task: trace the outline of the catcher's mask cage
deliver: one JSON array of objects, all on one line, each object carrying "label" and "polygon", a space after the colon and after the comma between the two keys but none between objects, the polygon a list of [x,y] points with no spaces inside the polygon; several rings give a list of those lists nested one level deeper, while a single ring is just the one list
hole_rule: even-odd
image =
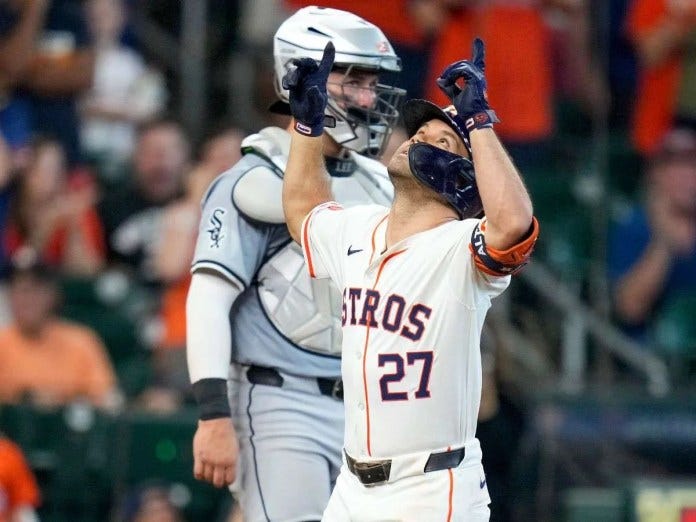
[{"label": "catcher's mask cage", "polygon": [[[325,114],[337,120],[334,127],[326,127],[324,131],[343,147],[368,156],[378,158],[383,152],[392,129],[399,117],[399,106],[405,94],[405,90],[382,84],[371,87],[375,101],[371,107],[364,107],[345,91],[346,80],[354,74],[362,72],[375,73],[401,71],[401,62],[384,34],[378,27],[351,13],[335,9],[311,6],[299,10],[279,27],[274,37],[274,84],[276,92],[281,101],[270,108],[277,112],[288,114],[288,91],[282,88],[281,81],[295,58],[308,57],[320,62],[327,42],[332,41],[336,50],[333,71],[344,73],[341,83],[332,82],[334,88],[329,90],[329,98]],[[342,92],[340,96],[333,95],[331,91]]]},{"label": "catcher's mask cage", "polygon": [[[464,157],[425,143],[414,143],[408,149],[409,165],[415,177],[422,183],[442,196],[459,214],[460,219],[478,217],[483,214],[483,207],[476,183],[474,166],[472,161]],[[437,119],[449,125],[462,140],[471,157],[471,147],[463,121],[457,114],[453,107],[442,109],[433,103],[420,99],[411,99],[403,105],[404,124],[409,137],[414,136],[422,125],[430,120]]]}]

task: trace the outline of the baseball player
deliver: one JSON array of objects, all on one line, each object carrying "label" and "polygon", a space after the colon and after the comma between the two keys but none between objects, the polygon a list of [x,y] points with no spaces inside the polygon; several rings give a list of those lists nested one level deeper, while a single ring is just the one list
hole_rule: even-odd
[{"label": "baseball player", "polygon": [[325,82],[335,51],[329,43],[320,63],[308,58],[296,59],[282,82],[290,91],[289,103],[295,120],[289,159],[284,179],[283,203],[290,234],[302,246],[311,278],[330,278],[342,292],[343,357],[342,366],[345,410],[344,463],[322,520],[331,521],[488,521],[489,498],[475,431],[481,391],[480,333],[490,301],[507,287],[511,275],[527,262],[539,231],[530,199],[518,173],[491,127],[498,119],[487,103],[483,41],[475,40],[472,60],[452,63],[437,81],[455,105],[443,110],[424,100],[410,100],[402,110],[409,138],[396,150],[387,167],[396,193],[391,206],[372,204],[347,208],[334,200],[322,160],[322,108],[327,99]]},{"label": "baseball player", "polygon": [[[247,138],[242,145],[244,155],[240,162],[217,178],[204,196],[198,241],[193,262],[193,275],[187,303],[187,354],[190,376],[201,414],[194,440],[194,476],[220,486],[233,482],[246,521],[319,521],[341,464],[344,418],[340,375],[341,293],[329,280],[309,279],[300,247],[289,236],[282,209],[282,178],[290,143],[289,131],[271,126]],[[378,157],[398,116],[397,106],[405,91],[377,83],[380,71],[400,71],[400,61],[380,29],[349,12],[308,6],[283,22],[273,38],[277,91],[282,103],[275,108],[289,115],[288,92],[279,85],[293,58],[307,53],[319,60],[329,39],[336,45],[336,60],[328,76],[328,98],[321,117],[328,121],[323,135],[325,159],[335,197],[347,206],[359,203],[390,204],[393,192],[384,166],[374,158]]]}]

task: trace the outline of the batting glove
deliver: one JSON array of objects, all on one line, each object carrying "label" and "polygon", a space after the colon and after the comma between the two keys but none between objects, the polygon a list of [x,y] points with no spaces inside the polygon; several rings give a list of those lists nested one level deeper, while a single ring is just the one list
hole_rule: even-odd
[{"label": "batting glove", "polygon": [[[295,120],[295,130],[303,135],[312,136],[322,135],[325,123],[330,127],[330,122],[325,122],[324,112],[328,103],[327,82],[335,57],[335,49],[333,43],[329,42],[326,46],[320,64],[310,58],[302,58],[291,61],[293,66],[282,79],[282,86],[289,91],[289,103],[292,114]],[[335,125],[335,120],[329,118]]]},{"label": "batting glove", "polygon": [[[500,121],[495,112],[489,107],[487,92],[487,83],[484,74],[485,66],[484,57],[485,53],[483,40],[476,38],[473,43],[472,61],[462,60],[449,65],[437,80],[438,86],[451,100],[458,113],[464,120],[468,131],[483,128],[491,128],[492,124]],[[460,87],[457,82],[460,78],[464,80],[464,86]]]}]

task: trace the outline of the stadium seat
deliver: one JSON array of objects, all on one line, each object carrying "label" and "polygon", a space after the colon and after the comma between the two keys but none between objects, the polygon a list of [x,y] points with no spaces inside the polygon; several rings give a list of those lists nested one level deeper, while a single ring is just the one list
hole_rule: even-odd
[{"label": "stadium seat", "polygon": [[138,327],[128,315],[120,303],[112,305],[104,302],[97,294],[94,281],[87,279],[64,279],[62,286],[64,303],[60,314],[67,319],[89,326],[100,336],[106,347],[122,388],[128,397],[133,397],[143,390],[149,380],[151,371],[149,367],[149,352],[145,350],[138,337]]},{"label": "stadium seat", "polygon": [[625,519],[626,503],[623,491],[616,489],[594,488],[573,488],[564,492],[562,496],[563,522],[619,522]]},{"label": "stadium seat", "polygon": [[654,338],[658,346],[666,353],[691,358],[696,357],[696,322],[694,318],[696,314],[696,295],[681,295],[672,298],[662,306],[661,311],[655,322]]}]

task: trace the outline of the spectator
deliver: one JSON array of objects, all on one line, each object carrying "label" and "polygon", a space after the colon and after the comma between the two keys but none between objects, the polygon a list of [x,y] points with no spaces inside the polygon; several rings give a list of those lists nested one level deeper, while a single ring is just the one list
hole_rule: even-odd
[{"label": "spectator", "polygon": [[59,319],[55,313],[58,297],[57,283],[52,271],[25,252],[14,257],[9,282],[9,300],[13,321],[10,325],[0,330],[0,402],[17,403],[27,399],[33,403],[46,406],[60,406],[76,400],[86,400],[98,407],[112,409],[120,405],[120,397],[115,376],[104,347],[94,332],[84,327]]},{"label": "spectator", "polygon": [[184,178],[188,168],[189,150],[188,140],[179,124],[168,118],[158,118],[142,125],[138,133],[132,171],[128,184],[119,190],[107,194],[99,209],[105,229],[110,260],[130,270],[137,281],[159,290],[165,279],[155,264],[154,255],[162,241],[163,211],[171,203],[181,196],[184,190]]},{"label": "spectator", "polygon": [[51,0],[45,23],[22,84],[28,93],[33,114],[33,130],[40,134],[53,136],[61,142],[65,150],[69,165],[75,165],[80,159],[79,148],[79,123],[77,111],[77,96],[92,85],[94,64],[94,52],[90,46],[85,18],[84,7],[80,0]]},{"label": "spectator", "polygon": [[8,225],[2,232],[3,245],[10,256],[26,246],[32,248],[45,263],[69,275],[94,276],[103,264],[104,253],[103,232],[94,205],[96,201],[95,187],[85,173],[76,172],[69,177],[66,169],[64,152],[59,142],[47,139],[37,139],[31,148],[27,170],[20,176],[15,196],[12,202]]},{"label": "spectator", "polygon": [[0,432],[0,522],[26,522],[39,521],[35,510],[40,502],[40,493],[35,478],[24,457],[21,448],[5,437]]},{"label": "spectator", "polygon": [[501,121],[497,128],[508,150],[516,161],[524,166],[537,164],[543,156],[555,125],[554,102],[557,91],[554,82],[554,33],[546,15],[553,14],[553,20],[564,20],[558,25],[564,37],[556,39],[560,42],[568,42],[565,55],[558,58],[569,66],[559,71],[559,82],[564,89],[593,109],[603,106],[604,90],[593,71],[589,49],[588,9],[586,0],[535,0],[522,2],[515,0],[460,0],[446,2],[450,7],[444,24],[433,45],[433,54],[426,97],[441,105],[449,103],[434,81],[448,64],[458,59],[476,35],[487,41],[486,58],[486,74],[491,100]]},{"label": "spectator", "polygon": [[675,125],[687,125],[696,130],[696,0],[634,0],[628,18],[628,29],[637,51],[640,67],[638,90],[633,125],[633,140],[639,151],[646,155],[653,153],[671,127]]},{"label": "spectator", "polygon": [[686,293],[696,296],[696,132],[684,129],[670,131],[663,142],[647,172],[644,200],[618,216],[609,235],[608,252],[608,266],[616,315],[630,334],[640,341],[648,341],[650,321],[663,303],[671,297]]},{"label": "spectator", "polygon": [[153,117],[163,109],[165,98],[165,87],[161,75],[156,71],[147,67],[139,54],[119,42],[126,20],[126,12],[122,0],[90,0],[87,4],[89,28],[95,44],[95,69],[93,87],[83,95],[81,106],[82,123],[81,140],[83,151],[90,159],[96,160],[101,174],[112,181],[116,176],[112,173],[121,171],[132,155],[137,124]]},{"label": "spectator", "polygon": [[23,78],[29,67],[33,54],[35,41],[44,24],[46,13],[50,0],[26,0],[14,2],[0,2],[0,91],[3,97],[3,105],[0,111],[0,132],[12,151],[16,151],[21,157],[21,151],[28,145],[31,134],[31,115],[28,101],[16,94],[16,88]]}]

